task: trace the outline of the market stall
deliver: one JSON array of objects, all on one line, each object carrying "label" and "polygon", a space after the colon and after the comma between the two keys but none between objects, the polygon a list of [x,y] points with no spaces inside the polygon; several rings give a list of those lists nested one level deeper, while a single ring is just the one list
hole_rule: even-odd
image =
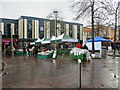
[{"label": "market stall", "polygon": [[[27,55],[27,51],[26,49],[24,53],[23,49],[19,49],[16,51],[16,55]],[[29,52],[31,56],[32,54],[32,49],[29,49]]]},{"label": "market stall", "polygon": [[75,39],[63,33],[63,34],[57,37],[56,40],[56,41],[63,42],[78,42],[78,39]]},{"label": "market stall", "polygon": [[90,52],[88,50],[84,49],[76,48],[77,47],[73,48],[70,52],[70,56],[73,60],[74,59],[86,60],[86,58],[90,56]]},{"label": "market stall", "polygon": [[[59,46],[58,53],[64,56],[65,55],[67,55],[70,51],[72,49],[68,49],[69,47],[70,46],[72,46],[70,44],[77,42],[78,42],[78,39],[75,39],[63,33],[63,34],[59,36],[55,39],[52,40],[52,42],[54,42],[55,44],[55,42],[59,44]],[[69,45],[67,44],[69,43]]]},{"label": "market stall", "polygon": [[30,45],[41,44],[41,42],[44,40],[39,38],[34,42],[31,42]]},{"label": "market stall", "polygon": [[[104,53],[103,54],[104,50],[106,50],[106,48],[109,44],[110,40],[108,40],[99,36],[95,37],[94,36],[94,40],[95,54],[95,58],[101,58]],[[87,40],[87,43],[86,44],[90,52],[92,52],[92,39]],[[107,45],[107,46],[106,47],[106,45]],[[103,48],[103,46],[104,46],[104,47]]]}]

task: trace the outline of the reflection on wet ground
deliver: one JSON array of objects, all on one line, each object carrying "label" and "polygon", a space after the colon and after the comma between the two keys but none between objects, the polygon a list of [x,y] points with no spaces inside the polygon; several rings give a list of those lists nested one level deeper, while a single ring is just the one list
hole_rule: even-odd
[{"label": "reflection on wet ground", "polygon": [[[31,57],[25,56],[15,56],[13,61],[12,59],[11,61],[11,57],[7,57],[3,56],[3,60],[5,63],[6,61],[8,65],[6,71],[9,73],[5,75],[1,78],[3,79],[2,83],[2,87],[5,88],[78,88],[79,86],[79,68],[77,60],[73,60],[68,57],[70,56],[66,56],[62,57],[60,56],[56,59],[58,60],[48,59],[37,59],[36,57],[30,56]],[[117,88],[118,86],[118,58],[113,60],[112,57],[107,57],[107,59],[95,59],[91,62],[82,62],[82,82],[82,88],[90,88],[94,87],[95,88]],[[116,78],[113,76],[116,75]]]}]

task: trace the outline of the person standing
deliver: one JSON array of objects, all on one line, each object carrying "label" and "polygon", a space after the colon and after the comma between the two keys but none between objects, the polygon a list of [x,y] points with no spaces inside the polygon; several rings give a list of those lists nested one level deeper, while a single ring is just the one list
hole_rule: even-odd
[{"label": "person standing", "polygon": [[32,50],[32,54],[34,57],[35,50],[34,52],[35,47],[33,45]]},{"label": "person standing", "polygon": [[38,54],[38,46],[36,44],[34,50],[35,52],[35,56],[39,55]]},{"label": "person standing", "polygon": [[86,44],[81,48],[84,49],[88,50],[88,46],[87,48]]},{"label": "person standing", "polygon": [[77,48],[81,48],[82,46],[79,42],[76,46]]},{"label": "person standing", "polygon": [[120,55],[120,45],[119,42],[116,46],[118,52]]},{"label": "person standing", "polygon": [[27,49],[27,56],[30,56],[30,53],[29,48],[30,48],[28,44]]},{"label": "person standing", "polygon": [[25,56],[26,52],[26,49],[24,45],[23,49],[23,53]]},{"label": "person standing", "polygon": [[6,50],[6,55],[10,55],[11,53],[11,47],[9,45]]}]

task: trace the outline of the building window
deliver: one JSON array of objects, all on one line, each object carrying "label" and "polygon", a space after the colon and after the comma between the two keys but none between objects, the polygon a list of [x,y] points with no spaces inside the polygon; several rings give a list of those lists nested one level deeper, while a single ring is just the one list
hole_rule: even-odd
[{"label": "building window", "polygon": [[5,34],[4,35],[8,36],[5,38],[11,38],[11,24],[5,23],[4,28],[5,30]]},{"label": "building window", "polygon": [[32,22],[28,22],[28,38],[32,38]]},{"label": "building window", "polygon": [[73,32],[73,28],[71,24],[69,30],[69,36],[73,37],[72,36],[72,33],[73,33],[72,30]]},{"label": "building window", "polygon": [[44,27],[42,26],[40,26],[40,31],[44,31]]}]

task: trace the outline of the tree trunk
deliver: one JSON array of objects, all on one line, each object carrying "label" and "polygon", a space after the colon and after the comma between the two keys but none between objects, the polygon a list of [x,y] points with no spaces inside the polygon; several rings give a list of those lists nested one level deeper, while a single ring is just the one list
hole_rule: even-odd
[{"label": "tree trunk", "polygon": [[114,40],[114,45],[113,43],[114,49],[113,54],[113,58],[115,58],[116,50],[116,42],[115,44],[116,40],[116,36],[117,26],[117,10],[116,8],[115,20],[115,27]]},{"label": "tree trunk", "polygon": [[92,54],[96,53],[93,51],[95,50],[94,47],[94,0],[93,0],[92,5],[91,9],[92,8],[91,10],[92,14],[92,19],[91,17],[92,21]]}]

